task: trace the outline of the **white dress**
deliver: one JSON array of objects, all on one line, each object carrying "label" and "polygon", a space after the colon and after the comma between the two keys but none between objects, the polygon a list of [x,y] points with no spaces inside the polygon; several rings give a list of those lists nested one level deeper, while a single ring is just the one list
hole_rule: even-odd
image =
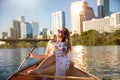
[{"label": "white dress", "polygon": [[[50,41],[50,45],[49,43],[50,47],[50,54],[55,54],[56,56],[56,67],[55,76],[65,76],[67,70],[69,69],[70,61],[68,57],[67,55],[66,57],[67,47],[65,44],[65,42],[56,42]],[[57,79],[53,79],[56,80],[63,80],[65,79],[55,78]]]}]

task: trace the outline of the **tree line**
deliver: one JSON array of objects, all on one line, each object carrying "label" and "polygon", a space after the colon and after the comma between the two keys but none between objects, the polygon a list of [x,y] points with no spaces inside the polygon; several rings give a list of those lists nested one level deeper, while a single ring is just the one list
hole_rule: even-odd
[{"label": "tree line", "polygon": [[[12,46],[8,44],[6,43],[7,44],[2,44],[1,43],[0,48],[30,48],[34,46],[34,44],[29,43],[31,42],[21,41],[19,42],[15,44],[14,43],[15,47],[10,47]],[[47,42],[45,41],[41,41],[36,44],[35,45],[38,47],[46,47],[47,46]]]},{"label": "tree line", "polygon": [[81,35],[76,34],[72,36],[71,37],[73,47],[75,45],[80,45],[91,46],[95,46],[110,45],[120,45],[120,30],[116,30],[115,32],[109,32],[111,33],[105,32],[99,33],[98,31],[94,30],[88,30],[90,31],[82,32]]}]

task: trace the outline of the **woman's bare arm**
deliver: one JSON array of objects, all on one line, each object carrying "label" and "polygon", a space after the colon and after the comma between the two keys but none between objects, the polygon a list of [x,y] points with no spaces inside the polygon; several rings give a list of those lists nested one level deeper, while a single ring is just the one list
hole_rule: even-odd
[{"label": "woman's bare arm", "polygon": [[49,46],[49,41],[48,43],[45,54],[39,54],[41,55],[37,54],[34,54],[30,52],[29,53],[30,57],[33,58],[45,58],[49,56],[49,51],[50,53]]}]

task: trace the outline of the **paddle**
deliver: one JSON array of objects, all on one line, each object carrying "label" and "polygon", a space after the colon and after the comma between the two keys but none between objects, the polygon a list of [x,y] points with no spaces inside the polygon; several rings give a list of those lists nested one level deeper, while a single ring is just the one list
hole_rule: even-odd
[{"label": "paddle", "polygon": [[[18,68],[18,70],[19,70],[29,57],[30,56],[29,53],[27,55]],[[32,53],[36,46],[34,44],[34,47],[29,51]]]}]

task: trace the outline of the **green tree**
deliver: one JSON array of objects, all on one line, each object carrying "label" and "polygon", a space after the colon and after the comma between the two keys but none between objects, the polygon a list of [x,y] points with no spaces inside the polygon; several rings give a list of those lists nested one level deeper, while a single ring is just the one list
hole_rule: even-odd
[{"label": "green tree", "polygon": [[23,48],[32,47],[32,44],[28,42],[22,41],[20,43],[19,41],[16,45],[17,48]]}]

